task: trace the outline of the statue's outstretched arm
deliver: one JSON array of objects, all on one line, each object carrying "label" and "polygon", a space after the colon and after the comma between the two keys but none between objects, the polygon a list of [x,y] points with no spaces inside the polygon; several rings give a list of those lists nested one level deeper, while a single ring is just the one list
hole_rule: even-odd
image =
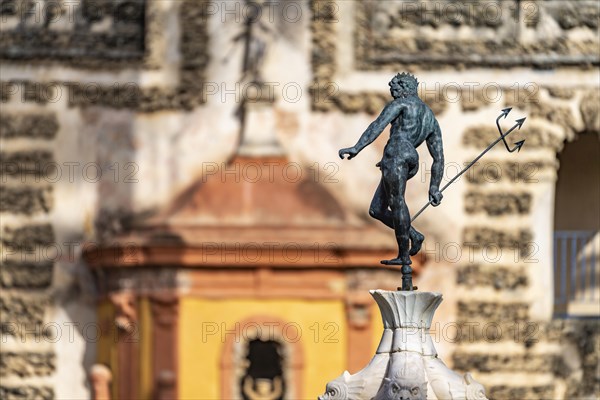
[{"label": "statue's outstretched arm", "polygon": [[341,149],[339,152],[339,156],[343,159],[346,154],[349,160],[355,156],[367,146],[373,142],[382,132],[384,128],[396,118],[399,116],[401,109],[401,104],[395,100],[386,105],[376,120],[372,122],[364,132],[355,146],[350,148]]},{"label": "statue's outstretched arm", "polygon": [[426,141],[428,149],[433,159],[432,170],[430,182],[429,194],[431,203],[434,206],[439,205],[443,197],[439,189],[444,171],[444,158],[441,131],[436,120],[435,129],[429,136]]}]

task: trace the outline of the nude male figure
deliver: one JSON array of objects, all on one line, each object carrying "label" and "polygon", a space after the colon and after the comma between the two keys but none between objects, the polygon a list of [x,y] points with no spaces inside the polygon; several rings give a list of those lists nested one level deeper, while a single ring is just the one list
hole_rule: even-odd
[{"label": "nude male figure", "polygon": [[390,137],[385,147],[382,160],[378,164],[382,173],[382,178],[373,198],[369,211],[370,215],[394,230],[399,249],[397,258],[380,261],[384,264],[403,265],[402,272],[408,275],[412,272],[410,255],[416,255],[425,237],[411,226],[410,214],[405,201],[406,182],[418,173],[419,159],[416,148],[425,141],[433,160],[429,191],[429,198],[433,206],[439,206],[443,196],[439,189],[444,169],[444,160],[440,127],[432,111],[418,96],[417,89],[418,83],[415,77],[409,74],[397,74],[389,83],[390,90],[394,100],[387,104],[377,119],[369,125],[354,147],[341,149],[338,154],[343,160],[347,155],[350,160],[376,139],[387,125],[391,123]]}]

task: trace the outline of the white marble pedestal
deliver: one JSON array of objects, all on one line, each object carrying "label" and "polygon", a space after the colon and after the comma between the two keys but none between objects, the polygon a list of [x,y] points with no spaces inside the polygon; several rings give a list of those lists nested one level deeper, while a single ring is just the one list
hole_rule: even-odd
[{"label": "white marble pedestal", "polygon": [[451,370],[439,359],[429,332],[434,313],[442,300],[442,294],[433,292],[395,291],[372,290],[371,293],[378,305],[383,319],[384,331],[376,353],[369,364],[360,371],[352,375],[346,371],[339,377],[327,384],[326,391],[318,400],[424,400],[428,399],[447,400],[487,400],[483,386],[474,380],[469,373],[461,375]]}]

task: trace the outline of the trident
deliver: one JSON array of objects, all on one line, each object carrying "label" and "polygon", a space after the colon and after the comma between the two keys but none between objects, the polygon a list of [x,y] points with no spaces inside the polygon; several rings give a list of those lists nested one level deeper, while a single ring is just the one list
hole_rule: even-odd
[{"label": "trident", "polygon": [[[516,149],[518,153],[526,140],[522,140],[514,143],[515,147],[511,149],[508,144],[505,138],[516,129],[520,130],[526,119],[526,117],[522,118],[516,120],[516,124],[511,127],[505,134],[500,125],[500,120],[502,117],[506,118],[512,108],[505,108],[497,118],[496,121],[500,137],[493,142],[480,154],[446,184],[439,192],[443,192],[480,159],[492,148],[501,141],[503,141],[508,151],[513,153]],[[433,201],[429,201],[412,217],[411,222],[413,222]]]}]

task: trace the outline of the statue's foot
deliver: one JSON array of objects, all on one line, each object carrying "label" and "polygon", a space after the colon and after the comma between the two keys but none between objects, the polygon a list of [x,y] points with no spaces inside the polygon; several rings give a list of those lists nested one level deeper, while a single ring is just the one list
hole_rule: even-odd
[{"label": "statue's foot", "polygon": [[416,255],[420,250],[423,242],[425,238],[422,234],[416,231],[410,236],[411,243],[411,247],[408,253],[412,256]]},{"label": "statue's foot", "polygon": [[393,258],[395,259],[387,260],[381,260],[381,264],[388,265],[410,265],[412,262],[409,260],[403,260],[400,258]]}]

